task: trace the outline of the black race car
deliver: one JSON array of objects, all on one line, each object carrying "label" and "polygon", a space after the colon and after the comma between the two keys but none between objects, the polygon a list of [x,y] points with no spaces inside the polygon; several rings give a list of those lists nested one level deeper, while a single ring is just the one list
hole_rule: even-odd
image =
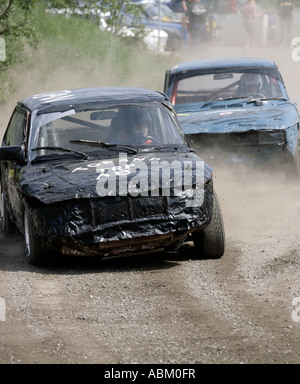
[{"label": "black race car", "polygon": [[213,188],[212,169],[202,161],[188,145],[168,98],[161,93],[140,88],[88,88],[36,95],[18,102],[5,133],[0,151],[1,177],[1,214],[3,231],[8,234],[17,229],[24,235],[29,262],[34,265],[44,265],[54,260],[53,254],[106,257],[126,253],[178,249],[187,240],[193,240],[200,257],[219,258],[224,254],[224,227],[218,200]]}]

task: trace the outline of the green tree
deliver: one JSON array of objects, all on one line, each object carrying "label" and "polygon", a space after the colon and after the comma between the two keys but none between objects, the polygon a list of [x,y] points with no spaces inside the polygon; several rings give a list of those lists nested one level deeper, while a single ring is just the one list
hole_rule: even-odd
[{"label": "green tree", "polygon": [[113,34],[118,35],[123,26],[127,24],[125,19],[125,13],[132,15],[131,22],[131,26],[135,27],[134,32],[135,37],[141,37],[144,31],[143,25],[140,22],[142,15],[142,8],[130,0],[88,0],[84,1],[76,0],[52,0],[50,1],[46,1],[46,5],[51,9],[51,13],[60,10],[59,14],[61,14],[84,17],[91,21],[99,23],[102,28],[107,30]]},{"label": "green tree", "polygon": [[36,43],[36,32],[33,26],[32,19],[32,10],[40,0],[1,0],[0,9],[0,37],[3,44],[4,41],[6,54],[5,61],[0,61],[0,102],[4,100],[10,89],[10,80],[7,71],[12,65],[20,61],[24,56],[24,48],[26,44],[32,45]]},{"label": "green tree", "polygon": [[101,8],[102,12],[108,11],[110,15],[106,20],[107,21],[107,25],[111,30],[114,34],[118,34],[123,25],[127,23],[123,21],[124,14],[125,12],[133,16],[131,20],[131,26],[135,27],[135,32],[136,36],[141,36],[143,32],[143,27],[140,22],[142,15],[142,11],[140,7],[130,0],[102,0],[101,4]]},{"label": "green tree", "polygon": [[1,72],[6,68],[20,60],[23,55],[23,49],[25,44],[36,44],[36,32],[32,25],[32,11],[39,1],[40,0],[2,0],[0,6],[0,37],[5,40],[6,48],[6,61],[1,63],[0,66]]}]

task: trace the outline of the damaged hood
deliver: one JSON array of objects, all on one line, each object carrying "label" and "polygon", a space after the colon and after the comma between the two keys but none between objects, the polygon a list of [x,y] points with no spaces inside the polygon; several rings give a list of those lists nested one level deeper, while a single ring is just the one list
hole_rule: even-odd
[{"label": "damaged hood", "polygon": [[[192,151],[182,152],[172,150],[165,152],[141,152],[136,155],[121,154],[123,160],[120,162],[119,152],[115,157],[97,159],[81,160],[68,159],[63,161],[57,160],[42,162],[24,168],[20,176],[20,184],[23,194],[29,198],[33,198],[38,200],[44,204],[50,204],[63,201],[78,199],[99,198],[99,190],[97,191],[97,184],[102,175],[109,171],[118,180],[119,176],[127,177],[128,183],[135,174],[141,178],[148,177],[147,191],[152,188],[150,171],[152,162],[159,164],[161,168],[166,168],[176,160],[177,164],[181,164],[183,169],[185,163],[190,162],[194,167],[197,162],[203,163],[205,181],[212,179],[212,170],[208,165],[201,161],[197,155]],[[138,168],[141,163],[144,169]]]},{"label": "damaged hood", "polygon": [[295,113],[296,108],[294,104],[284,101],[262,101],[261,105],[242,103],[237,103],[239,106],[233,106],[232,100],[227,104],[223,102],[214,103],[208,108],[193,110],[187,106],[176,108],[177,115],[185,134],[210,133],[244,132],[251,130],[269,130],[284,129],[297,124],[297,120],[298,112]]}]

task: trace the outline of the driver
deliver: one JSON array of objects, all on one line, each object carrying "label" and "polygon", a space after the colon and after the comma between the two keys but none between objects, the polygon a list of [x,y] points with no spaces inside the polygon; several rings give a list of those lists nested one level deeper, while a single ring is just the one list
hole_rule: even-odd
[{"label": "driver", "polygon": [[119,109],[118,113],[112,120],[108,138],[107,139],[108,142],[123,144],[146,145],[152,144],[153,138],[149,135],[151,123],[150,116],[148,116],[147,112],[128,107],[124,107]]},{"label": "driver", "polygon": [[140,115],[134,120],[132,128],[132,132],[131,139],[137,144],[147,145],[151,145],[153,141],[152,137],[150,135],[150,127],[149,129],[150,123],[146,115]]},{"label": "driver", "polygon": [[245,96],[261,94],[262,84],[261,76],[257,74],[250,73],[246,73],[241,76],[240,81],[240,86],[238,91],[238,95],[241,96]]}]

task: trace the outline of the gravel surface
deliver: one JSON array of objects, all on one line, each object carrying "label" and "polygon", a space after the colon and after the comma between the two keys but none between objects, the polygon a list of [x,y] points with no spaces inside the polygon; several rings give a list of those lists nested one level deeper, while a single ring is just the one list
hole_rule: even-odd
[{"label": "gravel surface", "polygon": [[[300,324],[292,319],[292,299],[300,296],[299,280],[300,276],[299,259],[300,240],[297,229],[300,210],[300,186],[292,183],[286,184],[284,188],[277,188],[277,181],[253,185],[253,179],[247,186],[245,179],[242,183],[247,195],[238,200],[238,180],[230,179],[230,191],[219,189],[220,202],[223,209],[227,239],[227,251],[221,260],[197,260],[191,243],[187,243],[183,252],[121,258],[99,262],[74,258],[62,258],[56,267],[38,268],[29,265],[24,256],[23,239],[18,235],[9,240],[0,234],[0,292],[6,303],[6,321],[0,322],[0,363],[103,363],[108,364],[143,363],[299,363]],[[244,211],[251,212],[253,217],[240,215]],[[235,194],[231,189],[236,184]]]},{"label": "gravel surface", "polygon": [[[130,363],[143,364],[258,363],[300,363],[300,323],[298,319],[297,299],[300,295],[300,241],[299,228],[300,206],[300,184],[280,174],[273,176],[263,171],[249,172],[245,169],[229,169],[219,166],[214,171],[215,185],[224,217],[226,236],[226,253],[220,260],[197,260],[190,243],[179,253],[162,254],[117,258],[99,263],[77,258],[62,258],[54,268],[39,268],[30,266],[24,256],[25,249],[22,237],[17,235],[7,239],[0,233],[0,297],[6,301],[5,320],[0,309],[0,364],[67,364],[84,363],[123,364]],[[289,68],[282,57],[283,75],[288,78],[288,85],[293,83],[294,64]],[[4,118],[11,114],[2,108]],[[207,52],[211,57],[219,52]],[[297,99],[297,91],[292,89]]]}]

